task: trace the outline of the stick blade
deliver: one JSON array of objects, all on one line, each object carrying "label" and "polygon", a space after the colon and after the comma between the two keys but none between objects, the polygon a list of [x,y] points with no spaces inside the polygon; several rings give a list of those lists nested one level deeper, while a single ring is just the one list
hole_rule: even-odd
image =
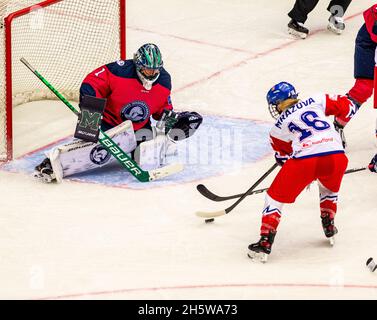
[{"label": "stick blade", "polygon": [[197,185],[197,190],[200,194],[209,199],[214,201],[218,201],[218,197],[210,191],[207,188],[207,187],[202,184],[198,184],[200,185]]},{"label": "stick blade", "polygon": [[225,210],[220,210],[222,211],[211,212],[197,211],[196,214],[198,217],[205,218],[214,218],[219,217],[227,214]]},{"label": "stick blade", "polygon": [[176,163],[178,164],[174,164],[168,165],[164,167],[148,171],[150,176],[150,181],[158,180],[169,176],[180,172],[184,169],[184,165],[180,163]]}]

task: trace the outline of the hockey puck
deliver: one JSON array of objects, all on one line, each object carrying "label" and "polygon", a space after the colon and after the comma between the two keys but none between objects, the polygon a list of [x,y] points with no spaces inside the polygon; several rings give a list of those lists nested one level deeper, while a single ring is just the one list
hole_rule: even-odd
[{"label": "hockey puck", "polygon": [[374,258],[369,258],[366,263],[367,266],[371,272],[374,272],[377,268],[377,266],[373,259]]},{"label": "hockey puck", "polygon": [[209,219],[207,219],[206,218],[205,223],[211,223],[215,221],[215,219],[213,218]]}]

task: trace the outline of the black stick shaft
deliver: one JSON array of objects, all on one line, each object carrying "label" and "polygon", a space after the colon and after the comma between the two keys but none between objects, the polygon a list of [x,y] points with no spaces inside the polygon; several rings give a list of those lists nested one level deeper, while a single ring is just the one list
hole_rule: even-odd
[{"label": "black stick shaft", "polygon": [[250,193],[275,169],[278,165],[276,162],[266,173],[253,184],[251,188],[244,193],[234,204],[226,209],[225,210],[225,211],[227,214],[233,210],[236,206],[246,198],[249,194]]},{"label": "black stick shaft", "polygon": [[[201,184],[197,186],[197,190],[205,197],[213,201],[217,201],[218,202],[230,200],[235,199],[242,197],[244,193],[237,194],[229,196],[221,196],[217,195],[212,192],[205,186]],[[346,171],[345,174],[355,173],[358,172],[363,171],[367,169],[366,167],[361,167],[359,168],[353,168]],[[247,193],[248,197],[250,195],[262,193],[268,190],[268,188],[264,188],[266,189],[252,190],[251,192]]]}]

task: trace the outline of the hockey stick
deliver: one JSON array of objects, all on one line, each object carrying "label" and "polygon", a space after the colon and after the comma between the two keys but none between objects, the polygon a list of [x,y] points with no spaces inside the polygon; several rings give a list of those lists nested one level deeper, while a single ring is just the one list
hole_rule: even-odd
[{"label": "hockey stick", "polygon": [[[214,201],[219,202],[234,199],[239,198],[244,194],[238,194],[230,196],[219,196],[211,192],[207,187],[202,184],[198,184],[200,185],[197,185],[197,189],[199,192],[201,194],[208,199]],[[255,190],[248,194],[249,195],[257,194],[262,193],[268,190],[268,188],[263,189]]]},{"label": "hockey stick", "polygon": [[248,190],[232,205],[224,210],[213,212],[204,212],[200,211],[195,214],[198,216],[204,218],[213,218],[225,215],[232,211],[235,207],[247,197],[268,175],[278,167],[278,163],[275,163],[267,172],[263,174],[263,176],[256,181],[249,190]]},{"label": "hockey stick", "polygon": [[[234,199],[242,197],[244,195],[243,193],[230,196],[219,196],[213,193],[205,186],[201,184],[197,185],[197,190],[205,197],[210,200],[218,202]],[[366,170],[368,168],[366,167],[359,167],[361,168],[356,168],[350,169],[345,172],[345,174],[353,173]],[[262,193],[268,190],[268,188],[264,188],[266,189],[260,189],[251,192],[247,194],[250,195]]]},{"label": "hockey stick", "polygon": [[[183,164],[174,164],[170,165],[160,168],[148,171],[145,171],[120,148],[106,133],[100,130],[99,138],[99,142],[118,162],[140,182],[147,182],[163,178],[179,172],[183,170]],[[21,62],[32,72],[60,99],[77,117],[79,113],[71,103],[66,99],[35,69],[28,63],[26,59],[20,58]]]}]

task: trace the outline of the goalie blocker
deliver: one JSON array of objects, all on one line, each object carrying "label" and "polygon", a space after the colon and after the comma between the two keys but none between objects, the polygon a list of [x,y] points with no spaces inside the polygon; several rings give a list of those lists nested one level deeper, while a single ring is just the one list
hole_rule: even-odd
[{"label": "goalie blocker", "polygon": [[77,127],[75,132],[74,137],[82,140],[97,143],[98,141],[101,125],[103,117],[103,113],[106,105],[107,99],[96,98],[96,97],[85,95],[82,100],[79,106],[81,111],[78,117]]}]

